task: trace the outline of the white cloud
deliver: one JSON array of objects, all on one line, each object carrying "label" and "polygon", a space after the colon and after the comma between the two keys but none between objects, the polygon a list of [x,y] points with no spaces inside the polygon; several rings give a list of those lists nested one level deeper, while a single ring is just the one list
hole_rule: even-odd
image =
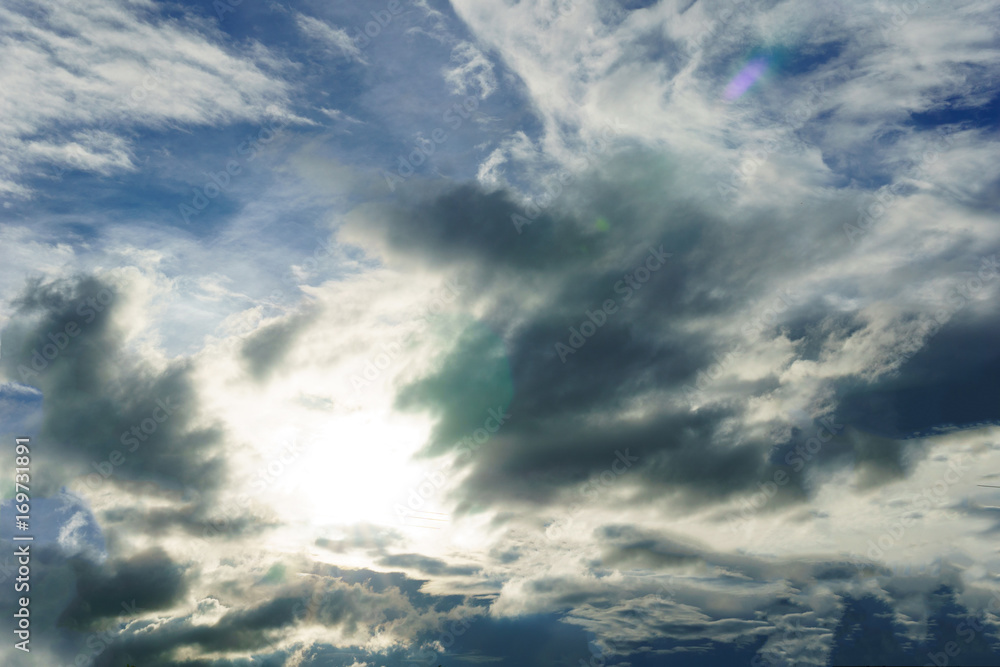
[{"label": "white cloud", "polygon": [[[985,3],[968,2],[946,8],[925,4],[901,29],[883,32],[891,17],[864,3],[852,3],[832,21],[827,7],[803,7],[800,3],[756,4],[729,4],[662,2],[635,13],[612,10],[593,0],[579,0],[572,9],[553,18],[551,2],[528,0],[513,5],[499,0],[457,0],[455,9],[481,42],[496,52],[524,83],[544,125],[542,149],[565,163],[572,159],[574,146],[592,139],[602,127],[618,118],[629,138],[653,146],[665,146],[690,159],[720,165],[725,179],[737,164],[736,152],[767,140],[785,141],[823,113],[823,126],[809,136],[825,152],[869,151],[874,138],[907,118],[907,114],[938,108],[959,97],[967,104],[984,101],[989,92],[988,74],[1000,58],[994,49],[982,48],[1000,21]],[[720,98],[721,87],[753,48],[786,48],[792,57],[807,57],[806,45],[841,51],[811,72],[790,76],[775,69],[757,97],[730,105]],[[786,183],[828,181],[831,167],[821,161],[789,163],[774,160],[775,177]],[[776,119],[805,102],[806,116],[785,122]],[[819,86],[820,95],[809,93],[809,85]]]},{"label": "white cloud", "polygon": [[497,148],[481,163],[477,175],[477,179],[484,187],[491,188],[495,188],[499,186],[503,177],[503,173],[501,167],[506,161],[503,149]]},{"label": "white cloud", "polygon": [[72,555],[82,550],[87,546],[83,533],[88,524],[88,516],[82,512],[76,512],[64,525],[60,527],[58,538],[58,543],[60,547],[66,555]]},{"label": "white cloud", "polygon": [[335,121],[339,122],[355,124],[364,124],[364,121],[359,120],[340,110],[336,109],[320,108],[320,111]]},{"label": "white cloud", "polygon": [[322,42],[340,49],[343,54],[363,63],[366,62],[360,50],[345,30],[331,26],[320,20],[297,12],[295,16],[297,26],[304,34],[312,39]]},{"label": "white cloud", "polygon": [[462,95],[476,94],[480,99],[486,99],[496,90],[497,84],[492,64],[486,56],[474,45],[467,41],[462,41],[453,47],[451,58],[452,62],[458,63],[452,68],[446,68],[444,74],[446,80],[455,94]]},{"label": "white cloud", "polygon": [[0,57],[5,63],[0,79],[0,192],[13,196],[31,195],[21,181],[25,173],[62,166],[104,174],[133,168],[130,131],[137,127],[163,127],[180,124],[207,125],[262,119],[267,114],[284,115],[289,86],[269,71],[277,63],[256,45],[245,58],[222,46],[223,36],[208,23],[192,17],[169,20],[159,17],[156,3],[119,0],[90,0],[83,2],[58,1],[47,5],[44,15],[11,4],[0,8]]}]

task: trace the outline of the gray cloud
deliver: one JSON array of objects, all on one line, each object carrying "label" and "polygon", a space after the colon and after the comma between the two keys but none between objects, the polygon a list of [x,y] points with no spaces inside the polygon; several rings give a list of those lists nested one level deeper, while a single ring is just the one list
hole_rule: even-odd
[{"label": "gray cloud", "polygon": [[168,608],[179,600],[188,587],[184,575],[184,567],[176,563],[160,548],[153,548],[131,558],[101,566],[97,566],[87,560],[76,558],[69,561],[75,571],[76,585],[76,596],[59,617],[59,623],[76,628],[86,628],[105,618],[121,615],[123,601],[133,604],[140,609],[150,611]]},{"label": "gray cloud", "polygon": [[241,354],[247,365],[251,375],[258,381],[264,380],[278,367],[304,327],[314,318],[314,314],[308,311],[300,311],[288,318],[265,326],[249,335],[241,347]]},{"label": "gray cloud", "polygon": [[219,428],[199,426],[196,390],[191,379],[192,362],[180,359],[158,372],[127,348],[122,323],[115,320],[115,315],[127,310],[129,295],[126,282],[119,286],[91,276],[44,283],[33,281],[15,302],[17,320],[3,331],[1,364],[6,373],[40,389],[46,398],[40,437],[50,444],[37,454],[48,470],[40,489],[52,494],[69,480],[92,474],[91,486],[126,480],[151,482],[169,489],[195,489],[209,492],[224,481],[224,464],[219,454],[223,434]]},{"label": "gray cloud", "polygon": [[[616,449],[629,448],[645,459],[637,478],[654,495],[681,492],[693,503],[724,501],[734,493],[749,492],[786,463],[767,454],[776,444],[761,427],[735,426],[748,418],[747,396],[767,397],[782,386],[777,374],[749,380],[731,376],[718,383],[719,399],[693,412],[683,394],[737,343],[750,350],[747,328],[765,339],[787,338],[792,357],[825,362],[843,339],[866,328],[865,315],[829,309],[819,292],[803,294],[776,317],[766,309],[782,290],[792,289],[819,266],[851,262],[852,247],[841,240],[841,224],[852,215],[849,201],[816,202],[792,217],[775,211],[751,213],[752,221],[723,220],[714,208],[675,191],[677,167],[661,156],[632,151],[621,155],[569,192],[565,203],[518,236],[509,219],[520,210],[503,191],[481,192],[468,184],[435,194],[406,213],[368,210],[355,222],[394,258],[448,266],[479,287],[473,300],[486,306],[483,322],[458,329],[451,348],[430,375],[399,388],[398,407],[428,410],[438,421],[425,452],[431,456],[452,450],[480,424],[488,407],[505,406],[514,417],[469,464],[473,469],[462,491],[469,504],[552,501],[559,489],[578,484],[607,466]],[[904,446],[853,432],[826,448],[816,467],[856,465],[872,484],[882,484],[905,475]],[[555,349],[608,298],[620,305],[563,364]],[[635,290],[622,280],[643,265],[651,244],[673,254]],[[796,478],[774,506],[807,497],[801,478]],[[846,275],[826,286],[847,296],[858,289]],[[634,405],[644,406],[640,417],[614,417]],[[781,454],[814,434],[800,430]],[[608,232],[587,227],[598,217],[610,221]],[[828,401],[812,407],[817,418],[837,405]],[[883,289],[912,275],[902,271],[898,278],[888,275]],[[528,294],[542,303],[527,310],[522,305]],[[775,374],[786,368],[790,360],[774,366]]]}]

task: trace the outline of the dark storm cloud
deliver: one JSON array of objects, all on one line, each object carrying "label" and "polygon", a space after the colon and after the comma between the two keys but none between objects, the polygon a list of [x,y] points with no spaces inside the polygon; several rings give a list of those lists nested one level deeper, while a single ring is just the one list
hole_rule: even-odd
[{"label": "dark storm cloud", "polygon": [[[272,647],[283,636],[277,632],[291,627],[305,610],[308,600],[301,596],[281,596],[256,605],[250,605],[227,613],[215,623],[206,625],[192,623],[190,617],[177,617],[155,624],[142,622],[137,627],[140,631],[121,636],[110,651],[109,660],[130,655],[137,663],[156,664],[174,664],[168,659],[172,651],[185,647],[215,652],[238,651],[251,651],[264,655],[274,652]],[[192,664],[240,664],[227,660],[218,663],[210,662]]]},{"label": "dark storm cloud", "polygon": [[1000,351],[996,344],[996,332],[1000,330],[1000,318],[995,315],[976,315],[967,307],[944,323],[925,346],[906,359],[898,374],[873,384],[843,383],[838,389],[842,396],[841,409],[843,416],[867,431],[889,438],[902,438],[931,433],[937,428],[953,427],[957,428],[1000,421]]},{"label": "dark storm cloud", "polygon": [[905,629],[895,619],[893,607],[885,601],[872,596],[858,598],[846,597],[844,612],[835,630],[829,664],[932,664],[995,665],[999,656],[991,639],[1000,629],[986,617],[982,610],[975,611],[959,603],[955,589],[942,585],[927,596],[931,613],[928,623],[928,635],[917,642],[906,636]]},{"label": "dark storm cloud", "polygon": [[[127,534],[139,531],[152,536],[165,536],[179,530],[191,537],[230,540],[258,535],[268,529],[282,525],[272,518],[257,515],[248,510],[225,512],[219,515],[219,506],[205,499],[185,503],[176,497],[168,498],[169,505],[163,507],[143,508],[115,508],[101,513],[102,523],[106,531],[113,533],[120,531]],[[144,488],[140,492],[148,496],[156,496],[149,490]]]},{"label": "dark storm cloud", "polygon": [[[749,581],[769,581],[785,579],[795,583],[796,587],[804,587],[820,581],[845,583],[851,581],[861,573],[867,576],[880,576],[891,582],[896,573],[879,563],[861,557],[844,560],[827,556],[786,557],[782,558],[762,557],[716,550],[688,538],[681,538],[667,531],[644,529],[624,524],[604,526],[595,532],[601,543],[600,556],[591,563],[595,572],[605,571],[604,568],[641,568],[664,574],[683,572],[693,565],[709,566],[720,579],[734,585]],[[671,592],[683,601],[685,586],[697,586],[696,582],[678,579]],[[899,578],[904,589],[917,579]]]},{"label": "dark storm cloud", "polygon": [[414,569],[420,572],[431,575],[453,575],[466,576],[476,574],[481,569],[473,566],[449,566],[445,561],[419,554],[410,553],[408,554],[397,554],[384,557],[379,560],[378,564],[387,567],[397,567]]},{"label": "dark storm cloud", "polygon": [[[751,439],[740,442],[736,436],[721,432],[717,420],[729,414],[708,410],[685,414],[665,414],[637,423],[603,424],[601,429],[582,424],[541,424],[499,435],[496,443],[488,443],[474,454],[474,469],[465,486],[475,492],[459,508],[466,509],[481,503],[530,503],[550,501],[563,488],[576,487],[578,500],[585,500],[601,487],[600,474],[610,470],[626,484],[642,484],[644,497],[681,492],[686,502],[696,504],[717,502],[734,494],[756,491],[758,481],[771,478],[778,467],[764,462],[760,452],[769,443]],[[638,459],[625,463],[619,456]]]},{"label": "dark storm cloud", "polygon": [[[618,568],[623,566],[640,567],[666,573],[682,570],[687,566],[696,563],[717,566],[731,575],[735,573],[740,579],[765,580],[780,575],[802,583],[809,582],[819,570],[825,572],[828,579],[833,567],[841,567],[843,563],[822,559],[785,559],[781,562],[749,556],[715,551],[706,546],[690,540],[681,539],[665,531],[653,531],[622,524],[605,526],[596,531],[602,545],[600,558],[594,562],[594,567]],[[845,571],[845,578],[849,578],[853,573]]]},{"label": "dark storm cloud", "polygon": [[580,263],[583,259],[574,251],[580,244],[597,239],[598,234],[577,228],[568,220],[559,220],[544,212],[532,225],[533,236],[517,235],[511,220],[512,214],[522,212],[505,192],[486,193],[474,185],[465,184],[455,186],[428,200],[425,193],[414,192],[412,196],[420,199],[410,204],[379,211],[380,216],[365,220],[365,233],[381,235],[391,251],[409,254],[433,264],[463,264],[473,256],[488,255],[489,262],[482,269],[488,272],[501,268],[536,269],[546,265],[552,268]]},{"label": "dark storm cloud", "polygon": [[228,612],[218,623],[209,626],[189,627],[177,636],[177,641],[181,644],[197,644],[210,651],[230,650],[241,648],[259,648],[267,645],[269,641],[266,631],[284,627],[296,622],[296,609],[301,610],[302,598],[294,596],[277,597],[261,604]]},{"label": "dark storm cloud", "polygon": [[123,329],[112,316],[127,309],[129,285],[87,276],[44,283],[33,280],[13,303],[16,309],[13,321],[3,332],[1,365],[7,376],[39,388],[44,396],[44,415],[39,439],[47,444],[35,454],[47,471],[38,490],[53,493],[71,477],[90,475],[91,488],[117,481],[146,481],[171,489],[195,488],[208,493],[223,481],[224,467],[218,454],[223,432],[218,428],[194,426],[198,403],[191,377],[191,361],[175,361],[159,372],[126,349]]},{"label": "dark storm cloud", "polygon": [[626,527],[607,527],[602,530],[602,536],[610,547],[602,559],[602,564],[611,567],[616,567],[631,560],[633,565],[638,565],[645,561],[647,565],[654,567],[666,565],[681,565],[702,560],[702,550],[690,545],[680,543],[665,537],[657,539]]},{"label": "dark storm cloud", "polygon": [[[588,633],[577,627],[562,622],[561,615],[552,614],[496,619],[480,616],[467,621],[443,620],[440,626],[422,633],[412,647],[393,647],[376,652],[360,646],[317,644],[305,651],[306,661],[302,664],[342,667],[363,663],[393,667],[410,667],[416,664],[436,665],[450,659],[457,664],[476,664],[486,662],[504,667],[560,665],[591,659],[592,653],[587,649]],[[140,653],[138,643],[115,648],[115,656],[131,655],[135,664],[140,662],[139,655],[150,665],[167,664],[185,667],[242,667],[249,664],[245,659],[226,659],[186,661],[166,661],[162,654]],[[285,665],[291,651],[269,651],[265,648],[255,655],[253,665]],[[440,652],[430,643],[443,639],[450,645],[446,652]],[[464,628],[464,632],[455,636],[449,629]]]},{"label": "dark storm cloud", "polygon": [[[229,665],[242,664],[239,660],[223,658],[215,662],[176,663],[168,659],[172,652],[182,647],[195,647],[199,650],[221,653],[253,651],[256,655],[288,656],[275,647],[302,625],[318,625],[352,634],[359,632],[386,632],[399,622],[432,639],[439,633],[436,617],[421,620],[422,614],[451,609],[461,601],[460,596],[429,596],[418,591],[423,581],[409,579],[399,573],[383,574],[368,570],[351,570],[313,563],[303,566],[311,576],[291,585],[258,584],[249,588],[245,582],[235,582],[229,593],[246,596],[239,605],[230,600],[225,605],[233,608],[213,623],[194,623],[191,615],[154,622],[141,622],[119,638],[110,654],[114,656],[130,656],[139,664],[208,664]],[[360,656],[368,653],[363,649],[346,646],[338,649],[341,655],[354,652]],[[401,664],[404,654],[400,652],[391,664]],[[316,646],[313,651],[322,653],[324,647]]]},{"label": "dark storm cloud", "polygon": [[[990,603],[985,592],[965,588],[960,567],[946,563],[933,571],[895,572],[869,561],[845,562],[827,558],[775,558],[723,552],[659,531],[642,530],[628,525],[606,526],[599,531],[601,557],[592,563],[593,578],[542,577],[531,581],[531,594],[552,606],[572,608],[571,621],[591,630],[628,655],[631,664],[657,664],[643,659],[652,652],[668,651],[673,659],[693,650],[711,665],[710,656],[736,652],[745,663],[763,648],[762,658],[778,665],[791,659],[779,642],[793,641],[800,660],[808,652],[827,664],[921,664],[928,652],[940,652],[952,640],[962,647],[963,664],[991,664],[995,659],[989,639],[997,630],[981,611]],[[913,619],[916,609],[926,609],[929,635],[917,641],[905,635],[906,629],[895,620],[903,603],[909,608],[905,615]],[[818,588],[834,590],[843,608],[828,607],[826,612],[797,593]],[[636,577],[624,584],[602,585],[601,575],[626,570],[657,573],[660,577]],[[851,593],[859,576],[879,582],[880,597],[857,598]],[[785,593],[761,590],[759,581],[786,582]],[[693,568],[702,573],[697,577],[683,576]],[[958,604],[958,594],[972,605]],[[681,659],[678,664],[699,664]]]},{"label": "dark storm cloud", "polygon": [[[482,320],[457,331],[450,348],[430,374],[400,388],[396,407],[426,410],[438,418],[424,454],[435,455],[458,448],[483,423],[489,409],[505,408],[511,419],[464,463],[474,467],[462,491],[467,507],[515,501],[547,501],[566,486],[578,484],[611,465],[616,451],[628,448],[643,459],[632,478],[654,494],[682,492],[689,502],[716,502],[732,494],[753,490],[786,463],[767,457],[775,442],[733,427],[744,417],[747,397],[764,395],[780,386],[776,376],[753,381],[728,380],[724,388],[734,398],[691,411],[684,393],[749,330],[773,338],[783,326],[806,358],[863,324],[854,315],[836,311],[807,296],[782,307],[786,313],[765,321],[761,316],[783,290],[795,289],[814,264],[845,258],[853,250],[842,238],[842,224],[856,214],[847,200],[805,204],[794,217],[767,210],[746,213],[747,220],[724,220],[709,202],[698,202],[681,190],[683,165],[640,151],[614,157],[602,172],[587,178],[518,235],[511,218],[524,212],[503,191],[485,192],[467,184],[440,191],[406,209],[368,209],[348,230],[377,240],[394,259],[444,267],[476,286],[462,294],[466,301],[489,305]],[[846,462],[833,455],[843,449],[872,470],[871,480],[888,480],[902,473],[902,446],[871,447],[863,440],[854,447],[833,444],[820,465]],[[800,479],[794,479],[773,507],[805,497]],[[595,333],[572,347],[571,333],[587,321],[597,324]],[[638,403],[644,405],[640,417],[617,417]],[[541,306],[525,309],[527,298],[543,300]],[[747,321],[734,320],[736,312],[750,312]],[[596,314],[609,299],[614,311]],[[596,219],[608,222],[604,232],[593,224]],[[646,281],[634,281],[642,266]],[[557,342],[573,349],[559,354]]]},{"label": "dark storm cloud", "polygon": [[166,552],[159,548],[154,548],[129,558],[101,567],[81,558],[75,558],[70,561],[76,574],[76,596],[59,617],[59,623],[75,628],[86,627],[104,618],[121,615],[123,601],[130,603],[143,610],[166,609],[179,600],[187,588],[184,576],[184,568],[170,559]]}]

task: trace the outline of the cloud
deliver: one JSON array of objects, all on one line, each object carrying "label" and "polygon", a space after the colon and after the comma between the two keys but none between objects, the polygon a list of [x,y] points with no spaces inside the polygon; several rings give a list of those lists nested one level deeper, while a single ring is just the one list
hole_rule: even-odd
[{"label": "cloud", "polygon": [[[402,196],[405,207],[365,206],[351,214],[340,238],[371,248],[393,265],[446,271],[474,288],[465,306],[478,312],[478,322],[454,325],[451,344],[425,373],[397,386],[397,407],[424,410],[436,420],[423,454],[452,461],[449,499],[470,518],[487,511],[519,555],[493,611],[511,616],[567,608],[602,637],[631,637],[630,649],[654,646],[666,631],[677,642],[704,641],[703,650],[722,651],[725,644],[793,655],[805,663],[824,664],[839,613],[836,605],[778,615],[764,623],[753,617],[762,600],[747,606],[745,617],[708,612],[713,593],[703,592],[682,607],[642,608],[646,630],[628,630],[634,616],[614,617],[588,580],[595,568],[625,572],[624,581],[638,587],[636,570],[663,572],[720,571],[725,581],[772,582],[795,566],[814,584],[833,577],[849,600],[858,565],[836,572],[835,556],[822,565],[780,556],[743,561],[725,550],[740,543],[685,524],[688,539],[653,537],[642,530],[691,512],[714,525],[781,471],[791,478],[754,518],[753,543],[794,553],[812,548],[790,533],[811,518],[823,522],[849,496],[849,515],[886,518],[889,495],[932,489],[955,457],[931,453],[962,450],[986,432],[948,440],[898,440],[902,432],[871,434],[864,425],[877,422],[877,408],[861,423],[859,409],[868,396],[924,377],[930,403],[941,383],[964,383],[965,367],[922,360],[951,331],[988,331],[995,311],[987,297],[996,288],[989,269],[972,295],[969,281],[984,265],[982,253],[948,251],[966,246],[960,235],[926,253],[894,252],[890,261],[881,246],[857,247],[843,237],[842,222],[857,217],[851,203],[819,196],[794,212],[781,205],[745,212],[746,221],[726,220],[715,203],[690,197],[678,161],[667,153],[618,148],[589,172],[575,172],[572,181],[520,235],[511,220],[525,209],[511,189],[460,184]],[[552,563],[561,542],[539,542],[534,531],[563,522],[562,513],[581,503],[588,510],[573,516],[563,539],[575,549],[601,552],[600,560],[580,563],[580,589],[572,577],[545,574],[534,584],[529,564]],[[463,437],[470,436],[480,412],[493,403],[506,406],[511,422],[470,456],[461,454]],[[638,288],[613,287],[636,269],[659,243],[673,255]],[[643,464],[607,484],[600,477],[623,448],[639,456]],[[587,321],[594,323],[584,343],[563,365],[554,347]],[[992,359],[972,338],[960,345],[977,368]],[[643,593],[630,588],[614,611],[636,610]],[[591,316],[606,297],[623,307],[603,319]],[[851,529],[876,541],[889,534],[867,522]],[[985,251],[995,252],[997,237],[977,227]],[[690,545],[691,535],[701,535],[723,548]],[[894,242],[925,249],[921,239],[898,235]],[[634,523],[612,532],[608,524],[625,515]],[[945,203],[956,216],[978,216],[971,210]],[[937,517],[949,492],[927,507]],[[994,391],[977,386],[970,393],[987,398]],[[878,280],[872,280],[871,261],[881,262]],[[865,537],[847,549],[863,554]],[[815,436],[831,423],[834,438]],[[656,501],[637,511],[636,498]],[[902,517],[916,506],[900,502]],[[768,605],[782,594],[768,591]]]},{"label": "cloud", "polygon": [[355,124],[364,124],[364,122],[352,117],[340,110],[334,109],[321,108],[320,111],[321,111],[335,121],[340,122],[345,122]]},{"label": "cloud", "polygon": [[366,62],[358,46],[347,32],[340,28],[332,27],[320,20],[297,12],[295,18],[297,26],[307,37],[327,44],[338,49],[345,55],[361,63]]},{"label": "cloud", "polygon": [[0,12],[7,37],[3,43],[3,60],[9,64],[0,81],[5,92],[0,135],[5,157],[0,163],[0,193],[10,196],[32,196],[28,179],[51,179],[51,169],[72,169],[107,174],[136,169],[132,154],[132,133],[138,128],[164,128],[188,125],[212,125],[259,120],[269,114],[284,114],[290,88],[272,68],[276,63],[261,49],[254,55],[237,54],[222,46],[222,34],[205,21],[189,15],[167,20],[152,3],[96,0],[84,3],[56,2],[40,14],[22,3],[7,4]]},{"label": "cloud", "polygon": [[431,575],[471,575],[479,572],[479,568],[473,567],[456,567],[447,565],[445,561],[416,554],[396,554],[381,558],[377,564],[384,566],[411,569]]},{"label": "cloud", "polygon": [[310,316],[308,312],[300,312],[291,317],[278,322],[260,327],[242,343],[241,353],[252,376],[261,381],[278,366],[294,342],[295,338],[309,322]]},{"label": "cloud", "polygon": [[[783,249],[780,263],[768,259],[791,234],[804,235],[783,213],[759,214],[752,225],[736,227],[717,218],[712,206],[693,202],[670,184],[677,173],[668,160],[639,152],[619,155],[569,187],[561,200],[518,235],[510,220],[523,211],[508,192],[458,185],[401,210],[381,207],[356,211],[342,239],[370,244],[392,260],[446,268],[474,285],[483,323],[457,326],[450,351],[441,356],[434,373],[400,388],[396,404],[403,409],[422,408],[441,416],[426,450],[433,455],[456,450],[460,439],[479,426],[487,409],[503,405],[515,416],[498,436],[504,442],[473,461],[466,492],[478,502],[552,497],[546,486],[567,487],[603,470],[617,448],[631,447],[646,459],[642,483],[717,500],[770,476],[768,429],[789,418],[789,407],[769,413],[735,398],[749,393],[767,404],[792,396],[817,420],[837,407],[830,395],[839,382],[883,377],[892,367],[887,359],[919,306],[890,315],[873,311],[891,288],[884,279],[851,313],[829,307],[833,294],[854,292],[865,271],[839,236],[844,207],[811,208],[817,222],[806,234],[818,254],[808,256]],[[875,464],[874,451],[900,474],[901,447],[872,446],[860,435],[850,457],[861,467]],[[589,340],[562,363],[556,344],[571,345],[573,328],[590,321]],[[790,306],[777,297],[783,287],[795,285],[800,294]],[[837,276],[811,285],[809,276],[824,275],[823,266],[839,266]],[[595,218],[610,220],[611,232],[588,226]],[[787,349],[786,355],[760,356],[774,344]],[[609,298],[616,313],[592,315]],[[673,254],[663,261],[649,254],[660,247]],[[669,185],[658,190],[642,186],[653,180]],[[693,406],[689,394],[696,389],[701,397]],[[966,265],[976,267],[976,257],[966,256]],[[652,273],[644,266],[663,264]]]},{"label": "cloud", "polygon": [[496,90],[497,84],[492,64],[482,52],[472,43],[465,41],[461,41],[453,47],[451,60],[459,64],[445,71],[445,79],[449,84],[454,94],[461,95],[475,94],[481,99],[485,99]]},{"label": "cloud", "polygon": [[140,609],[149,611],[168,608],[180,600],[186,589],[183,567],[173,562],[162,549],[154,548],[128,559],[98,567],[85,560],[70,561],[76,572],[76,596],[60,616],[58,623],[73,627],[88,627],[107,617],[120,615],[122,600],[128,601]]},{"label": "cloud", "polygon": [[[349,35],[369,11],[348,6],[323,19],[248,5],[219,22],[141,2],[2,9],[10,100],[36,84],[43,92],[1,116],[0,190],[16,196],[0,238],[12,259],[0,276],[11,298],[0,317],[0,419],[37,441],[37,619],[61,619],[41,657],[65,665],[82,652],[99,663],[210,665],[396,665],[457,661],[547,665],[599,658],[607,665],[908,662],[957,642],[964,662],[990,662],[995,619],[992,533],[999,531],[992,489],[977,487],[997,464],[997,226],[994,13],[980,2],[897,11],[855,4],[539,1],[460,0],[437,11],[416,0],[366,49]],[[181,230],[161,216],[207,155],[237,151],[244,128],[268,116],[294,117],[293,101],[336,124],[292,123],[199,223]],[[422,166],[387,193],[382,170],[445,125]],[[484,101],[456,129],[446,115],[455,94]],[[750,62],[759,74],[739,96],[728,85]],[[53,186],[48,166],[78,171],[61,175],[75,199]],[[121,181],[155,143],[148,172]],[[439,518],[420,526],[399,519],[409,511]],[[968,643],[969,618],[983,624]]]},{"label": "cloud", "polygon": [[52,495],[64,482],[91,474],[91,489],[128,480],[209,490],[219,486],[224,465],[218,453],[222,435],[216,427],[201,425],[194,407],[197,402],[189,363],[182,361],[157,369],[127,346],[126,340],[136,323],[130,300],[142,297],[125,271],[119,283],[107,276],[30,282],[15,302],[17,322],[4,329],[2,367],[8,379],[39,388],[47,398],[40,436],[53,444],[39,455],[51,467],[40,492],[47,488]]}]

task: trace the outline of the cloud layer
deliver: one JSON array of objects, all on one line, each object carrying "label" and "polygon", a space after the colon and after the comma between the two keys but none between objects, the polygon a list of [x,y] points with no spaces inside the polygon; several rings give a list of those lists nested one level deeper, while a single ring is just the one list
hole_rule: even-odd
[{"label": "cloud layer", "polygon": [[[206,6],[107,2],[3,7],[5,69],[0,126],[4,311],[0,312],[0,436],[33,438],[34,604],[40,659],[60,664],[219,665],[631,665],[928,663],[994,664],[1000,618],[991,488],[997,457],[1000,234],[997,230],[996,9],[992,4],[816,7],[798,2],[401,1],[376,5]],[[206,203],[182,220],[193,189]],[[14,521],[11,486],[0,519]],[[13,579],[14,568],[0,558],[0,579]],[[282,121],[265,142],[261,128]]]}]

